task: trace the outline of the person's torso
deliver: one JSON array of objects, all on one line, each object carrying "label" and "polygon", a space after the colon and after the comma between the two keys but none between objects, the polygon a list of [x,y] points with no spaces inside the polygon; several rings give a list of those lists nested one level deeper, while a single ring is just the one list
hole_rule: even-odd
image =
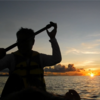
[{"label": "person's torso", "polygon": [[15,60],[16,62],[14,71],[10,73],[10,75],[15,74],[16,74],[21,77],[24,83],[25,88],[26,87],[31,86],[41,87],[45,89],[45,83],[43,75],[44,73],[43,68],[41,68],[40,60],[39,55],[39,53],[34,51],[32,51],[32,57],[31,55],[30,59],[25,59],[22,54],[18,51],[17,51],[12,54],[14,54]]}]

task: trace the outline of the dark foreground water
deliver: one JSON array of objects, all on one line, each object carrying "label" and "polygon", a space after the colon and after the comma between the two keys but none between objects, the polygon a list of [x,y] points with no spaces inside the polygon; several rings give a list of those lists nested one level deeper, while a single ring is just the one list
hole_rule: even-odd
[{"label": "dark foreground water", "polygon": [[[81,96],[82,100],[100,100],[100,76],[91,77],[89,76],[45,76],[46,85],[47,87],[47,91],[58,94],[63,95],[70,89],[72,89],[76,90],[79,94]],[[4,76],[1,76],[0,79],[0,95],[1,93],[3,88],[8,77]]]}]

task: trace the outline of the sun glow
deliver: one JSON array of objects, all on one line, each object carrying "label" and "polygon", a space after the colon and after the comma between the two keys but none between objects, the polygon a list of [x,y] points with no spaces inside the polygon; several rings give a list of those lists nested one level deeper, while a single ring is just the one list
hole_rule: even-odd
[{"label": "sun glow", "polygon": [[95,75],[92,73],[89,75],[92,77]]}]

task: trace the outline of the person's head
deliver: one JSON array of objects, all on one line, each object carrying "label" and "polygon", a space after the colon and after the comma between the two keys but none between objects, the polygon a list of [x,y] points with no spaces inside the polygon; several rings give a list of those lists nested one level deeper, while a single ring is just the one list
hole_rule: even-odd
[{"label": "person's head", "polygon": [[77,100],[81,100],[80,95],[74,90],[69,90],[65,95],[65,99]]},{"label": "person's head", "polygon": [[[24,28],[20,28],[16,34],[17,38],[18,46],[19,51],[23,54],[27,54],[31,52],[32,48],[33,44],[34,45],[35,40],[34,37],[35,39],[34,31],[32,29]],[[31,38],[31,39],[30,40],[30,38]]]}]

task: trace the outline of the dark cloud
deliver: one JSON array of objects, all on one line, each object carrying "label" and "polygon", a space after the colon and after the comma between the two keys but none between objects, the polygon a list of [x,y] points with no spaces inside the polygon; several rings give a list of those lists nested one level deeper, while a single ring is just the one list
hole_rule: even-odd
[{"label": "dark cloud", "polygon": [[79,73],[80,69],[76,69],[74,66],[74,64],[68,64],[68,67],[67,67],[64,65],[58,64],[53,67],[55,68],[49,67],[44,68],[44,71],[47,72],[63,72],[74,71],[78,71]]},{"label": "dark cloud", "polygon": [[91,71],[91,69],[87,70],[90,71]]},{"label": "dark cloud", "polygon": [[85,69],[83,68],[79,68],[79,70],[85,71]]},{"label": "dark cloud", "polygon": [[9,69],[7,68],[0,71],[1,72],[9,72]]},{"label": "dark cloud", "polygon": [[70,71],[76,71],[76,67],[75,69],[74,64],[69,64],[67,69],[65,70]]}]

